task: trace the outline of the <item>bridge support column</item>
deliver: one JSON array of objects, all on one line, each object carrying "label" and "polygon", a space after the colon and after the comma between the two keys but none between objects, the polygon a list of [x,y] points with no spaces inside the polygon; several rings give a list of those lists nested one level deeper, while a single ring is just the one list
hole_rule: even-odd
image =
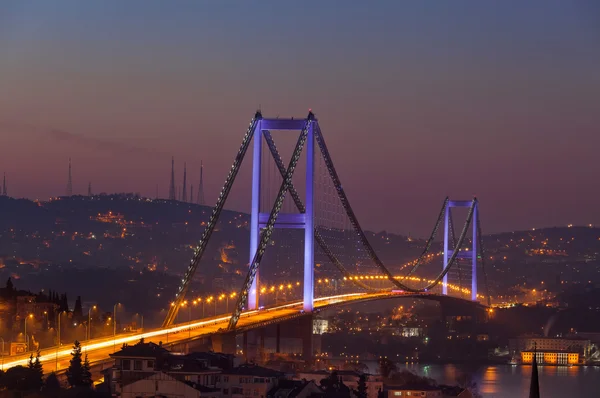
[{"label": "bridge support column", "polygon": [[[261,164],[262,152],[262,122],[258,121],[255,129],[253,138],[254,142],[253,153],[252,197],[251,209],[250,232],[250,257],[249,264],[251,264],[257,251],[260,237],[259,217],[260,207]],[[257,270],[252,286],[248,295],[248,299],[247,308],[251,310],[259,308],[259,270]]]},{"label": "bridge support column", "polygon": [[245,331],[243,333],[243,339],[242,350],[244,362],[248,362],[248,333],[249,332]]},{"label": "bridge support column", "polygon": [[236,336],[235,332],[227,332],[229,333],[216,334],[211,336],[211,340],[212,346],[214,352],[219,352],[227,354],[236,354]]},{"label": "bridge support column", "polygon": [[477,301],[477,251],[477,246],[478,230],[477,225],[478,219],[478,202],[476,202],[474,206],[472,220],[472,269],[471,293],[471,297],[472,301]]},{"label": "bridge support column", "polygon": [[276,352],[278,355],[281,351],[281,326],[278,322],[276,325]]},{"label": "bridge support column", "polygon": [[266,334],[265,328],[260,328],[259,331],[258,335],[259,339],[259,359],[263,364],[266,363],[267,353],[266,355],[265,344],[265,332]]},{"label": "bridge support column", "polygon": [[314,288],[314,140],[314,123],[310,121],[306,143],[306,205],[304,229],[305,233],[304,268],[303,305],[304,312],[313,312]]},{"label": "bridge support column", "polygon": [[[444,219],[444,239],[443,256],[443,260],[442,269],[444,270],[448,262],[449,256],[448,257],[449,243],[449,214],[450,208],[448,205],[445,210]],[[448,276],[447,274],[443,277],[442,284],[442,294],[447,296],[447,288]]]},{"label": "bridge support column", "polygon": [[302,342],[302,356],[305,362],[312,362],[313,356],[313,316],[305,316],[300,319],[300,330]]}]

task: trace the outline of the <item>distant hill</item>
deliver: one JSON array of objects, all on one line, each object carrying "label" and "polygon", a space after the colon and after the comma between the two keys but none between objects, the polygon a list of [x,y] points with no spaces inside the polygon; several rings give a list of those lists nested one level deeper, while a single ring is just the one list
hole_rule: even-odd
[{"label": "distant hill", "polygon": [[[124,300],[142,297],[152,297],[158,307],[170,299],[181,275],[192,257],[194,246],[200,238],[212,208],[174,201],[148,199],[129,194],[87,196],[77,196],[41,202],[0,197],[0,279],[12,276],[19,287],[34,290],[48,288],[80,294],[82,289],[88,292],[90,300],[101,300],[107,284],[113,283],[112,292]],[[600,229],[589,227],[566,227],[502,233],[484,236],[486,273],[493,294],[510,294],[536,285],[560,289],[561,285],[587,282],[597,276],[600,247]],[[202,261],[194,286],[196,292],[226,290],[228,286],[239,287],[246,273],[249,256],[248,214],[231,211],[224,211]],[[266,281],[296,281],[301,279],[302,245],[303,235],[296,230],[277,230],[261,266]],[[383,232],[369,232],[368,237],[381,259],[395,272],[399,272],[401,265],[417,257],[423,249],[425,241]],[[351,231],[329,231],[330,244],[353,274],[370,272],[373,266],[366,253],[355,248],[349,253],[348,239],[355,239]],[[339,277],[339,272],[317,251],[317,277]],[[441,270],[441,260],[439,256],[432,262],[420,270],[430,277]],[[468,278],[469,267],[464,264],[461,278]],[[431,249],[439,252],[442,246],[437,241]],[[450,279],[458,278],[454,271]]]}]

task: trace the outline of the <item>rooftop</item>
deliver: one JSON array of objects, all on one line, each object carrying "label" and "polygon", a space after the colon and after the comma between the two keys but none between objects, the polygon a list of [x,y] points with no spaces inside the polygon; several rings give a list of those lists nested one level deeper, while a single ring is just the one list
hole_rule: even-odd
[{"label": "rooftop", "polygon": [[269,377],[283,377],[284,373],[252,364],[244,364],[239,366],[223,372],[223,374],[230,375],[242,375],[246,376]]},{"label": "rooftop", "polygon": [[292,398],[297,396],[301,392],[310,384],[315,385],[312,387],[314,392],[309,395],[313,396],[316,394],[324,394],[325,392],[312,381],[296,380],[291,380],[285,379],[279,381],[278,385],[268,392],[267,397],[281,397]]},{"label": "rooftop", "polygon": [[402,385],[386,385],[386,390],[399,391],[441,391],[441,387],[424,383],[409,383]]},{"label": "rooftop", "polygon": [[110,354],[111,357],[119,357],[142,358],[158,358],[170,354],[170,351],[164,348],[160,345],[151,342],[146,344],[142,339],[141,341],[131,346],[124,344],[121,349],[113,354]]}]

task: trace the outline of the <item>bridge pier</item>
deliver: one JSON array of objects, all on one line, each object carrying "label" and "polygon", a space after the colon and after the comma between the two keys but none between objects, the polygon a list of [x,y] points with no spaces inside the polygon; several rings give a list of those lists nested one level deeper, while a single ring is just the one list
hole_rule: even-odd
[{"label": "bridge pier", "polygon": [[236,332],[228,332],[212,335],[211,338],[212,350],[215,352],[219,352],[227,354],[231,354],[235,355],[237,350],[236,339]]},{"label": "bridge pier", "polygon": [[242,353],[244,362],[246,362],[247,363],[249,359],[248,356],[248,333],[246,330],[243,334]]},{"label": "bridge pier", "polygon": [[281,351],[281,328],[280,324],[276,324],[276,351],[275,351],[278,355]]}]

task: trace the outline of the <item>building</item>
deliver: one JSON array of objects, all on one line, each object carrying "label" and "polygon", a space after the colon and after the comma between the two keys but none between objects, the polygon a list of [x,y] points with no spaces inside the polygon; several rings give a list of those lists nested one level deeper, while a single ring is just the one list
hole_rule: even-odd
[{"label": "building", "polygon": [[278,386],[280,380],[284,379],[284,374],[280,372],[252,364],[246,364],[224,371],[217,379],[216,387],[221,389],[223,398],[266,398],[269,391]]},{"label": "building", "polygon": [[580,338],[557,338],[530,336],[524,336],[509,340],[509,350],[512,357],[520,357],[522,351],[531,351],[535,348],[539,352],[564,352],[579,353],[579,359],[582,360],[589,357],[591,350],[591,340]]},{"label": "building", "polygon": [[428,398],[434,397],[437,398],[442,398],[443,396],[442,389],[439,387],[426,384],[407,384],[400,386],[387,386],[387,398],[423,397]]},{"label": "building", "polygon": [[221,398],[221,393],[218,389],[206,387],[201,385],[189,382],[185,382],[172,377],[165,373],[161,372],[157,372],[147,377],[128,384],[123,387],[120,392],[120,397],[125,398],[156,397],[179,398]]},{"label": "building", "polygon": [[58,308],[57,304],[49,302],[36,302],[36,296],[26,295],[28,296],[18,296],[16,303],[16,314],[17,319],[22,319],[28,316],[32,315],[39,320],[43,320],[47,322],[48,318],[48,314],[52,314],[56,312]]},{"label": "building", "polygon": [[[358,386],[358,381],[363,374],[355,371],[349,370],[338,370],[335,371],[345,385],[352,390],[356,390]],[[366,378],[367,396],[369,398],[377,398],[380,390],[383,390],[383,380],[378,376],[364,374]],[[312,381],[318,384],[324,379],[330,376],[330,372],[322,370],[324,371],[304,372],[299,372],[295,378],[299,380],[303,380]]]},{"label": "building", "polygon": [[533,363],[533,355],[536,355],[537,364],[552,365],[574,365],[580,363],[580,354],[577,352],[550,350],[528,350],[526,351],[521,351],[521,363],[525,364],[529,364]]},{"label": "building", "polygon": [[267,398],[298,398],[319,397],[323,397],[325,394],[324,390],[313,381],[299,380],[280,380],[279,385],[268,392]]},{"label": "building", "polygon": [[[173,379],[194,387],[195,391],[204,392],[204,396],[215,391],[205,389],[214,388],[222,369],[211,364],[218,363],[222,366],[227,366],[232,363],[234,357],[223,354],[207,353],[194,353],[186,355],[171,352],[160,345],[141,341],[134,345],[124,345],[120,351],[110,355],[115,361],[113,367],[108,369],[104,372],[106,381],[113,396],[121,395],[130,385],[146,379],[146,382],[136,384],[136,388],[146,388],[147,380],[153,380],[157,383],[164,379],[165,386],[170,385],[167,381]],[[162,376],[152,379],[157,374],[167,374],[168,379]]]}]

